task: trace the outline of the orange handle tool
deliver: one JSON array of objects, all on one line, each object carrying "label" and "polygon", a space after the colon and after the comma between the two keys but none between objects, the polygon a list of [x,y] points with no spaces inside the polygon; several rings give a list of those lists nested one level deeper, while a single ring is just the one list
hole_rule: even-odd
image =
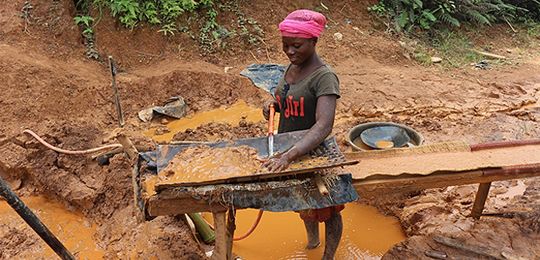
[{"label": "orange handle tool", "polygon": [[275,108],[273,102],[269,107],[269,114],[268,131],[268,135],[273,135],[274,129],[274,120]]}]

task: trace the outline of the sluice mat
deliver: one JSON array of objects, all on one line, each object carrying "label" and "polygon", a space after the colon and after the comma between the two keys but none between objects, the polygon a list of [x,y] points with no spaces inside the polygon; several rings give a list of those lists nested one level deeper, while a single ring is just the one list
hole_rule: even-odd
[{"label": "sluice mat", "polygon": [[387,176],[387,177],[398,176],[403,174],[420,175],[427,175],[438,172],[453,172],[470,171],[491,168],[498,168],[519,165],[532,164],[536,164],[540,163],[540,145],[527,145],[475,151],[471,151],[468,145],[461,143],[451,142],[453,143],[440,143],[413,148],[405,149],[399,149],[384,151],[349,153],[344,155],[350,160],[356,160],[361,161],[356,165],[346,167],[346,171],[351,172],[355,180]]},{"label": "sluice mat", "polygon": [[[238,176],[233,173],[229,174],[214,174],[211,172],[203,173],[205,178],[185,179],[179,181],[172,178],[168,179],[163,172],[163,168],[158,174],[160,176],[155,187],[158,192],[168,188],[176,187],[195,186],[226,183],[235,183],[255,181],[279,177],[284,177],[326,169],[340,166],[351,165],[358,162],[351,160],[347,160],[339,150],[338,146],[334,137],[326,140],[308,156],[305,156],[292,163],[287,170],[279,172],[270,172],[263,168],[261,162],[261,170],[247,175]],[[215,148],[247,146],[254,149],[260,155],[267,155],[267,138],[252,138],[230,142],[217,143],[208,146]],[[297,140],[299,140],[305,131],[300,133],[284,134],[277,134],[274,139],[275,142],[276,152],[283,152],[290,148]],[[172,161],[175,155],[185,150],[193,145],[183,145],[172,147],[170,145],[165,149],[160,149],[166,153],[162,156],[158,152],[158,163],[161,158],[166,158],[168,162]],[[174,149],[175,153],[171,153]]]}]

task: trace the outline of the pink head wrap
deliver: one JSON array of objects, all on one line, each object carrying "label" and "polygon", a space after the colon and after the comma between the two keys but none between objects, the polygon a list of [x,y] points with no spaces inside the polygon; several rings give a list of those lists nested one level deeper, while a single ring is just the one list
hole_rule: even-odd
[{"label": "pink head wrap", "polygon": [[281,31],[281,35],[285,37],[312,38],[318,38],[324,29],[326,24],[326,20],[325,16],[320,13],[314,11],[308,10],[296,10],[289,14],[279,25],[279,30]]}]

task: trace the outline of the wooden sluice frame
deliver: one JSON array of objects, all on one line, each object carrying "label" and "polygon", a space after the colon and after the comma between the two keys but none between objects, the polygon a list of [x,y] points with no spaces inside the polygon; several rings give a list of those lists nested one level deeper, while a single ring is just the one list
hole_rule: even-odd
[{"label": "wooden sluice frame", "polygon": [[[493,181],[498,181],[527,178],[540,176],[540,162],[532,164],[508,166],[500,168],[492,168],[454,172],[438,172],[427,175],[414,175],[384,176],[376,178],[360,179],[353,179],[353,185],[360,196],[369,196],[389,194],[389,193],[415,191],[434,188],[472,184],[480,183],[471,214],[471,218],[480,219],[489,191],[490,186]],[[216,203],[210,204],[199,198],[195,198],[189,194],[176,192],[172,189],[167,189],[145,200],[145,210],[147,215],[151,217],[195,212],[212,212],[215,220],[216,230],[216,246],[212,259],[232,259],[232,242],[235,226],[234,221],[235,209]],[[470,146],[475,150],[502,148],[523,145],[539,144],[538,139],[527,142],[504,142],[492,144]]]}]

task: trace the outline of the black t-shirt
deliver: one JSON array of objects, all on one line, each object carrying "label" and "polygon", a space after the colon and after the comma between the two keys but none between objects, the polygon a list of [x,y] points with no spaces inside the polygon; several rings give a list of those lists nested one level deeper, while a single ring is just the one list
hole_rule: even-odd
[{"label": "black t-shirt", "polygon": [[339,84],[339,80],[336,74],[330,69],[328,65],[323,65],[315,70],[308,76],[295,84],[287,84],[284,77],[281,78],[275,93],[276,100],[279,106],[280,114],[278,132],[281,133],[309,129],[316,123],[316,114],[317,98],[326,95],[335,95],[340,98]]}]

